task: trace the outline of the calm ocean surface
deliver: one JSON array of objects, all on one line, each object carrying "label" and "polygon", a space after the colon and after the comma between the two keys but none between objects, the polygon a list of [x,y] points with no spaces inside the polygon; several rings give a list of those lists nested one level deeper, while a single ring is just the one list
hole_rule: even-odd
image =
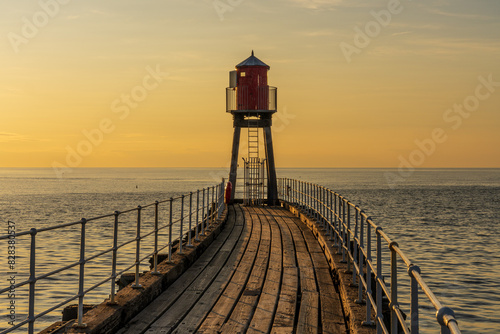
[{"label": "calm ocean surface", "polygon": [[[388,187],[386,175],[398,171],[382,169],[278,169],[278,177],[288,177],[321,184],[340,193],[365,210],[421,269],[425,280],[441,301],[454,309],[463,333],[500,333],[500,169],[423,169],[401,178],[395,188]],[[228,171],[223,169],[75,169],[60,180],[51,169],[0,169],[0,235],[7,234],[7,221],[13,221],[18,232],[34,227],[38,228],[75,221],[147,204],[216,184]],[[37,275],[49,272],[60,266],[77,261],[79,256],[79,228],[75,226],[58,233],[40,233],[37,237]],[[78,270],[70,270],[64,274],[37,285],[36,312],[40,312],[76,294],[78,287]],[[19,237],[16,241],[16,282],[27,279],[29,237]],[[111,261],[109,257],[87,265],[87,288],[106,277]],[[104,243],[96,237],[110,235],[111,222],[90,228],[87,249],[103,250],[112,246]],[[433,324],[434,313],[421,294],[422,321],[421,328],[424,333],[439,333],[439,328]],[[8,286],[7,244],[0,241],[0,290]],[[16,291],[16,322],[25,319],[27,312],[27,289],[21,288]],[[36,331],[41,330],[62,317],[60,308],[37,321]],[[0,298],[0,332],[8,327],[7,309],[9,301],[4,293]],[[109,283],[89,295],[84,301],[89,304],[101,302],[109,293]],[[121,233],[130,237],[134,232],[134,223],[131,218],[121,226]],[[124,259],[118,265],[124,267],[127,255],[132,260],[134,249],[132,245],[122,252]],[[151,225],[151,219],[145,219],[144,226]],[[26,329],[16,332],[25,333]]]}]

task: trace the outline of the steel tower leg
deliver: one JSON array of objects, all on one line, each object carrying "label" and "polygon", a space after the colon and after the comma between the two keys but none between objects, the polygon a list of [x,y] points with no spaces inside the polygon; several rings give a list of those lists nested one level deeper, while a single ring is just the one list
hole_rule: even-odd
[{"label": "steel tower leg", "polygon": [[231,202],[233,202],[236,188],[237,172],[238,160],[239,146],[241,130],[241,127],[235,126],[234,129],[233,142],[232,147],[231,164],[229,177],[229,181],[230,181],[232,185]]},{"label": "steel tower leg", "polygon": [[268,205],[277,205],[278,201],[277,185],[277,181],[275,165],[272,138],[271,127],[264,127],[264,131],[265,149],[267,164],[268,191]]}]

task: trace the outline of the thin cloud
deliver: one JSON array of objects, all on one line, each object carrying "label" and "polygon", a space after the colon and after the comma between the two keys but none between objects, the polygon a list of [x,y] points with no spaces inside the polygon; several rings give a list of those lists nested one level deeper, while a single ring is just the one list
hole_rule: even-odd
[{"label": "thin cloud", "polygon": [[392,36],[399,36],[414,33],[411,31],[405,31],[401,32],[393,33]]},{"label": "thin cloud", "polygon": [[20,134],[7,132],[0,132],[0,142],[4,142],[21,141],[27,141],[27,138],[24,136]]},{"label": "thin cloud", "polygon": [[318,30],[316,31],[302,32],[300,35],[308,37],[316,37],[333,36],[334,34],[334,32],[330,30]]},{"label": "thin cloud", "polygon": [[17,133],[5,132],[0,132],[0,142],[4,142],[2,143],[9,142],[45,142],[50,141],[46,139],[36,138]]},{"label": "thin cloud", "polygon": [[465,19],[483,20],[488,19],[493,19],[490,17],[485,15],[473,14],[468,14],[458,13],[448,12],[434,8],[430,8],[427,10],[431,13],[438,15],[456,18]]},{"label": "thin cloud", "polygon": [[344,0],[290,0],[295,4],[300,7],[317,10],[328,9],[332,9],[337,5],[341,4]]},{"label": "thin cloud", "polygon": [[376,5],[369,2],[356,0],[285,0],[297,5],[297,6],[309,9],[318,10],[335,10],[338,8],[377,8]]}]

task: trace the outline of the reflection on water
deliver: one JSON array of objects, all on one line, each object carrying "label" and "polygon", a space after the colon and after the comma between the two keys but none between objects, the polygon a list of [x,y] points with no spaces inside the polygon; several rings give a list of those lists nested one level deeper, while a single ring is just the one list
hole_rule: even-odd
[{"label": "reflection on water", "polygon": [[[499,218],[500,208],[500,170],[418,170],[402,184],[394,189],[388,188],[384,175],[387,170],[371,169],[282,169],[278,171],[278,177],[290,177],[321,184],[342,194],[365,210],[396,241],[413,262],[419,265],[426,281],[443,303],[454,308],[464,333],[500,333],[498,285],[500,274]],[[76,169],[62,180],[57,179],[51,169],[0,169],[2,224],[9,220],[16,221],[17,231],[55,225],[143,205],[215,184],[227,171],[210,169]],[[48,232],[37,234],[37,276],[79,260],[80,228],[77,224],[54,233]],[[37,283],[36,313],[75,295],[78,290],[78,266],[54,277]],[[87,257],[112,247],[113,217],[87,225]],[[109,276],[111,259],[110,254],[86,264],[87,280],[85,284],[86,289]],[[27,278],[29,235],[17,239],[16,260],[18,282]],[[422,295],[421,332],[434,333],[438,331],[433,321],[434,311]],[[135,237],[135,212],[120,220],[119,239],[124,240]],[[16,310],[18,319],[23,319],[27,313],[27,287],[16,290]],[[135,243],[119,250],[119,268],[124,268],[135,259]],[[86,296],[85,303],[98,303],[108,296],[111,283],[107,283]],[[62,318],[59,309],[37,322],[37,331]],[[0,300],[0,329],[7,328],[6,311],[7,299],[3,295]],[[150,231],[153,223],[152,213],[144,210],[143,229]],[[400,271],[402,291],[406,290],[407,273]],[[143,254],[152,250],[152,246],[144,243]],[[4,289],[6,282],[2,282],[0,287]],[[166,243],[166,235],[160,242]],[[408,302],[402,299],[402,306]]]}]

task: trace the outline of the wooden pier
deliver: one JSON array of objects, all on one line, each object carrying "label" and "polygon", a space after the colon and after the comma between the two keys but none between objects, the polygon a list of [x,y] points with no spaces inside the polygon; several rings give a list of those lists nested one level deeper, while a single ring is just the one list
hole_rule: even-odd
[{"label": "wooden pier", "polygon": [[187,333],[191,332],[208,333],[346,333],[346,326],[339,296],[335,289],[328,263],[319,244],[307,226],[285,209],[278,207],[245,207],[236,205],[230,207],[226,227],[197,261],[163,293],[123,328],[119,333]]},{"label": "wooden pier", "polygon": [[[39,333],[46,334],[81,333],[89,334],[112,333],[343,333],[361,334],[409,332],[406,320],[407,316],[398,303],[397,273],[399,256],[410,277],[412,286],[410,297],[413,305],[418,305],[419,286],[436,309],[436,317],[443,333],[460,333],[453,310],[441,304],[422,279],[419,270],[387,235],[359,208],[340,195],[320,186],[295,180],[283,179],[281,185],[285,199],[280,199],[279,206],[244,206],[240,204],[224,205],[220,190],[213,205],[203,199],[202,220],[196,215],[195,224],[186,234],[181,232],[177,241],[162,245],[158,250],[169,248],[168,254],[151,253],[143,257],[144,262],[153,254],[153,270],[139,273],[139,260],[119,274],[135,266],[134,282],[123,287],[118,293],[114,294],[115,273],[103,283],[112,282],[110,298],[96,306],[84,305],[82,292],[77,315],[69,315]],[[383,257],[383,240],[390,251],[390,277],[382,276]],[[418,332],[418,307],[411,306],[411,332]],[[119,213],[91,219],[93,220],[114,216],[117,227]],[[137,238],[136,259],[140,259],[139,246],[141,238]],[[200,210],[198,204],[193,210],[190,205],[189,215]],[[169,224],[161,227],[171,227],[173,220],[170,214]],[[34,324],[35,316],[24,321]],[[164,259],[160,264],[156,262],[157,255]],[[376,252],[376,265],[373,261],[372,251]],[[86,219],[72,224],[85,224]],[[157,226],[148,236],[159,231]],[[140,209],[138,209],[138,226],[140,221]]]},{"label": "wooden pier", "polygon": [[330,238],[314,219],[283,201],[282,206],[246,206],[239,204],[229,205],[220,221],[215,221],[207,227],[207,233],[181,254],[176,250],[172,255],[172,262],[167,259],[158,265],[158,273],[148,272],[141,275],[139,289],[130,284],[117,293],[114,304],[108,300],[92,308],[83,315],[83,326],[78,326],[75,320],[57,322],[40,333],[46,334],[75,333],[97,334],[102,333],[137,334],[144,333],[357,333],[362,334],[375,333],[374,326],[364,326],[365,306],[355,302],[358,288],[350,283],[352,275],[342,261],[342,255],[337,254]]}]

